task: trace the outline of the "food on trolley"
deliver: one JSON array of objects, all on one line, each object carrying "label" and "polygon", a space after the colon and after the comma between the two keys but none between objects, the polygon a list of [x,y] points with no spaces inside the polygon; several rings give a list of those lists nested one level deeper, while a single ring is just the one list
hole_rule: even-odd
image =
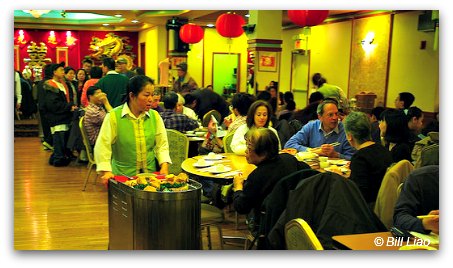
[{"label": "food on trolley", "polygon": [[176,176],[173,174],[166,175],[164,179],[159,179],[156,174],[148,173],[142,174],[137,174],[136,178],[124,182],[124,184],[129,186],[135,189],[153,192],[178,192],[185,191],[189,190],[189,179],[186,173],[181,173]]}]

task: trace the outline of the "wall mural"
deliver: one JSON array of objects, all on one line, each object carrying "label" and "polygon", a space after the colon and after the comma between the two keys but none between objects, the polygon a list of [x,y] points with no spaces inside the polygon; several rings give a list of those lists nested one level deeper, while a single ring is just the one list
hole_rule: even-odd
[{"label": "wall mural", "polygon": [[101,62],[104,57],[110,57],[116,59],[123,58],[127,60],[127,69],[131,70],[134,64],[133,62],[136,56],[132,51],[132,47],[129,43],[129,37],[122,37],[117,35],[113,33],[107,33],[103,39],[93,36],[89,48],[92,53],[85,58],[90,58],[96,62]]},{"label": "wall mural", "polygon": [[89,56],[94,59],[100,60],[104,57],[112,57],[116,58],[121,51],[122,53],[123,47],[123,42],[122,38],[112,33],[106,34],[104,39],[96,37],[92,37],[92,41],[90,44],[90,50],[94,52]]}]

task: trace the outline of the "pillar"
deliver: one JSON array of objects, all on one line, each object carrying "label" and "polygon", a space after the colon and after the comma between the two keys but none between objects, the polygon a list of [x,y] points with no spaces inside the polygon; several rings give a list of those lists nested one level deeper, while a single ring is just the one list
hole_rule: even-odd
[{"label": "pillar", "polygon": [[254,82],[253,88],[249,85],[248,92],[252,94],[257,94],[258,91],[263,91],[269,83],[271,81],[279,81],[282,45],[282,35],[281,37],[282,27],[281,23],[282,19],[282,10],[250,10],[250,16],[248,25],[250,29],[255,27],[252,33],[251,30],[247,33],[249,39],[248,42],[248,51],[251,57],[252,62],[249,68],[253,68],[254,74]]}]

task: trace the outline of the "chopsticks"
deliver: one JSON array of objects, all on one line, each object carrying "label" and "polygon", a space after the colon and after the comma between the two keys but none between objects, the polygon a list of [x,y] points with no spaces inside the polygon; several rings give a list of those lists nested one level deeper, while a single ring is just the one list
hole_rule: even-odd
[{"label": "chopsticks", "polygon": [[[335,142],[328,144],[331,145],[335,147],[336,146],[340,145],[342,143],[338,142]],[[322,147],[320,146],[321,147],[311,148],[311,150],[319,149]]]},{"label": "chopsticks", "polygon": [[438,215],[420,215],[416,217],[419,219],[432,218],[433,218],[437,216],[440,216]]},{"label": "chopsticks", "polygon": [[242,173],[242,171],[240,170],[234,170],[232,171],[227,172],[225,173],[221,173],[214,176],[217,177],[222,177],[226,178],[231,177],[237,174]]}]

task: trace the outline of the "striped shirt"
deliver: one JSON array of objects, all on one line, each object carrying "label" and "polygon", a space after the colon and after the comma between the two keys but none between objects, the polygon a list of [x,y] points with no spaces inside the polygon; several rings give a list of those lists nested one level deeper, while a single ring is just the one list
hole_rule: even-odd
[{"label": "striped shirt", "polygon": [[89,104],[86,108],[85,114],[84,125],[87,135],[91,145],[94,145],[99,134],[100,129],[107,111],[101,106],[91,103],[89,103]]}]

